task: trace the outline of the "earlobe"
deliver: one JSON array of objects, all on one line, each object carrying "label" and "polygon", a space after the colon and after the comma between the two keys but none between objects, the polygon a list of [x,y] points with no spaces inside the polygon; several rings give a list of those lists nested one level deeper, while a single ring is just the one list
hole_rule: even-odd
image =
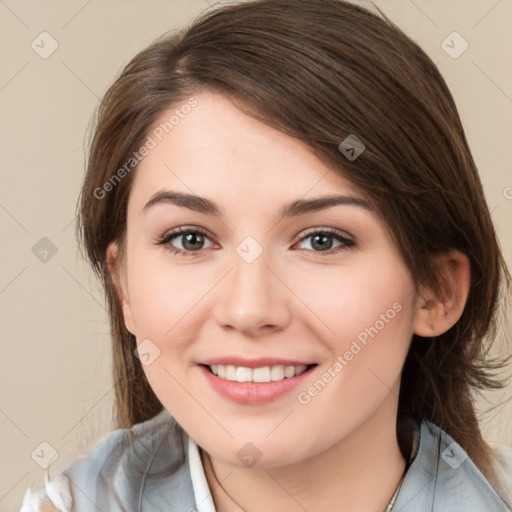
[{"label": "earlobe", "polygon": [[414,322],[414,333],[421,337],[431,337],[440,335],[449,330],[462,316],[469,292],[471,275],[470,270],[470,262],[466,255],[456,250],[452,250],[439,257],[438,263],[441,274],[441,296],[435,294],[433,290],[423,290],[418,296],[416,314]]},{"label": "earlobe", "polygon": [[109,272],[122,308],[123,315],[126,328],[130,333],[135,335],[135,328],[132,313],[125,272],[119,252],[119,248],[117,243],[111,243],[107,249],[107,261]]}]

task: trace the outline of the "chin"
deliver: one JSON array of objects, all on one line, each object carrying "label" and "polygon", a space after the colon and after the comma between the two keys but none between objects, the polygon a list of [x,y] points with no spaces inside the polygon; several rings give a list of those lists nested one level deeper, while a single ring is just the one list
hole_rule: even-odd
[{"label": "chin", "polygon": [[[310,457],[312,455],[304,450],[304,444],[301,440],[286,439],[287,443],[281,438],[277,438],[273,440],[247,441],[248,437],[244,437],[244,441],[232,440],[225,445],[221,446],[217,443],[212,446],[212,450],[209,450],[208,444],[202,445],[212,458],[223,461],[224,463],[234,467],[243,468],[271,469],[290,465],[301,461]],[[299,446],[303,449],[299,451],[297,448]],[[229,454],[228,458],[225,454]]]}]

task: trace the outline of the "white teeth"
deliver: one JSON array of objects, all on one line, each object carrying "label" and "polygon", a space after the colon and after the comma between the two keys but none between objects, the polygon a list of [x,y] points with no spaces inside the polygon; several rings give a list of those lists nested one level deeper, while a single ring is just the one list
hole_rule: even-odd
[{"label": "white teeth", "polygon": [[[229,365],[224,368],[226,368],[225,373],[226,373],[225,378],[225,379],[233,381],[236,381],[236,367],[232,365]],[[217,365],[218,367],[222,365]]]},{"label": "white teeth", "polygon": [[290,378],[294,376],[295,374],[295,367],[293,366],[286,366],[284,370],[284,375],[286,378]]},{"label": "white teeth", "polygon": [[280,365],[271,368],[270,372],[270,376],[272,381],[276,381],[283,380],[285,376],[284,371],[284,366]]},{"label": "white teeth", "polygon": [[239,382],[250,382],[252,381],[253,373],[251,369],[250,368],[242,367],[237,367],[236,372],[236,380]]},{"label": "white teeth", "polygon": [[260,382],[258,383],[266,382],[270,382],[271,380],[271,374],[270,367],[263,367],[261,368],[257,368],[253,369],[252,374],[252,380],[255,382]]},{"label": "white teeth", "polygon": [[227,380],[241,382],[248,382],[265,383],[273,381],[278,381],[296,376],[301,374],[307,369],[307,365],[287,366],[279,365],[270,367],[270,366],[256,368],[238,367],[231,365],[210,365],[209,367],[214,375]]}]

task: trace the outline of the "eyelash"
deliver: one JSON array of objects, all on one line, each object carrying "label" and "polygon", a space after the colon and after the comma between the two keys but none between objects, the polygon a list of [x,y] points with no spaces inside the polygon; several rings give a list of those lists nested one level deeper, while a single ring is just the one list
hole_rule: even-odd
[{"label": "eyelash", "polygon": [[[155,239],[155,244],[167,246],[168,251],[174,254],[187,256],[195,256],[204,249],[196,251],[187,251],[176,248],[170,244],[171,240],[181,235],[193,233],[194,234],[200,234],[209,238],[208,233],[200,228],[182,227],[165,234],[161,237]],[[299,243],[315,235],[320,234],[327,235],[336,239],[341,242],[343,245],[324,251],[316,251],[305,249],[311,252],[328,255],[348,249],[356,245],[354,241],[344,236],[342,232],[332,228],[326,228],[322,229],[316,229],[312,231],[309,231],[302,235],[296,243]]]}]

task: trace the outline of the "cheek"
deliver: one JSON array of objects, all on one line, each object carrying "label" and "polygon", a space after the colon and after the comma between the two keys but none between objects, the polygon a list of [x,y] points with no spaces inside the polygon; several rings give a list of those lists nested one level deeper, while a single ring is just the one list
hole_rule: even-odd
[{"label": "cheek", "polygon": [[165,261],[157,261],[148,257],[144,259],[133,257],[131,267],[132,271],[129,275],[131,308],[137,336],[152,337],[158,340],[170,335],[174,331],[178,331],[181,323],[186,324],[188,316],[208,288],[205,284],[210,281],[203,271],[190,271],[191,267],[174,265],[165,265]]},{"label": "cheek", "polygon": [[313,314],[317,325],[323,324],[329,344],[340,353],[348,349],[351,341],[357,339],[363,344],[378,334],[382,338],[409,339],[409,335],[412,331],[411,302],[413,283],[405,267],[393,258],[369,259],[356,267],[325,268],[315,274],[314,278],[305,274],[294,282],[294,290]]},{"label": "cheek", "polygon": [[326,328],[321,331],[326,333],[322,340],[328,350],[330,359],[324,363],[329,373],[321,381],[308,382],[307,386],[315,387],[309,394],[307,387],[302,389],[307,395],[301,403],[311,400],[318,409],[320,416],[324,416],[321,411],[330,411],[329,404],[336,403],[345,411],[365,408],[369,412],[381,402],[399,378],[413,332],[413,283],[405,267],[394,259],[387,261],[381,261],[383,265],[368,265],[363,268],[344,269],[339,272],[331,272],[325,279],[315,280],[308,294],[308,305]]},{"label": "cheek", "polygon": [[185,385],[187,372],[187,349],[198,335],[198,325],[194,321],[194,308],[205,292],[205,278],[193,272],[188,272],[176,265],[164,265],[160,262],[153,261],[148,256],[144,261],[140,258],[132,257],[132,272],[129,276],[131,306],[135,329],[135,333],[141,355],[150,354],[145,361],[142,356],[143,370],[153,391],[171,414],[177,418],[189,417],[198,407]]},{"label": "cheek", "polygon": [[328,291],[322,294],[318,288],[312,298],[316,302],[317,310],[323,322],[329,329],[329,333],[323,340],[330,350],[331,361],[327,363],[330,373],[321,378],[322,382],[309,382],[308,386],[317,386],[310,393],[305,389],[307,395],[301,403],[310,401],[313,409],[320,411],[330,411],[329,403],[337,403],[343,411],[364,410],[369,412],[380,404],[399,378],[413,332],[414,308],[413,283],[405,267],[392,260],[383,265],[387,271],[381,272],[382,266],[369,265],[363,271],[359,269],[331,275]]}]

